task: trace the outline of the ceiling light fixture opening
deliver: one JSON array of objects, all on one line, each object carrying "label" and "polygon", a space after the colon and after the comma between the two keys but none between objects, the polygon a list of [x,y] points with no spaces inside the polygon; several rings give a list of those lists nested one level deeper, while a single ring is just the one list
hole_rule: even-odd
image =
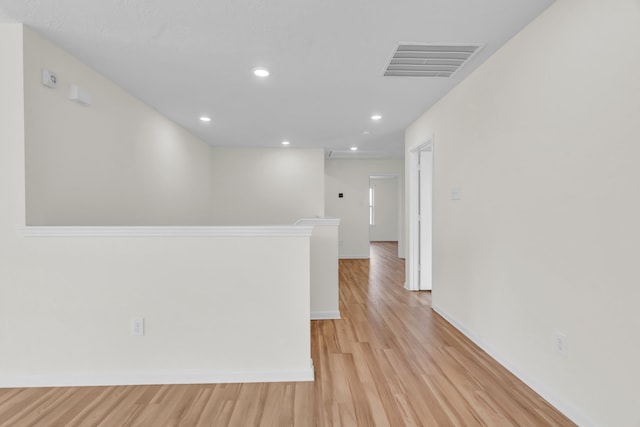
[{"label": "ceiling light fixture opening", "polygon": [[375,114],[371,116],[371,119],[375,121],[381,120],[382,116],[383,115],[377,114]]},{"label": "ceiling light fixture opening", "polygon": [[285,140],[280,143],[284,146],[286,146],[290,145],[290,142],[288,140]]},{"label": "ceiling light fixture opening", "polygon": [[353,151],[357,151],[358,149],[358,147],[354,146],[350,147],[350,150]]},{"label": "ceiling light fixture opening", "polygon": [[252,71],[255,76],[263,78],[269,76],[270,74],[269,70],[263,67],[254,67]]},{"label": "ceiling light fixture opening", "polygon": [[207,123],[212,121],[211,117],[207,116],[201,116],[200,115],[199,120],[202,122]]}]

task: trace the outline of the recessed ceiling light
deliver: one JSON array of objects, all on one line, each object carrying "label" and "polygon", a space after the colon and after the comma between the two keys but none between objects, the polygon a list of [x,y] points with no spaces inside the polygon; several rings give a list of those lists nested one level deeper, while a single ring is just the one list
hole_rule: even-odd
[{"label": "recessed ceiling light", "polygon": [[375,121],[379,120],[383,117],[379,114],[375,114],[371,116],[371,119]]},{"label": "recessed ceiling light", "polygon": [[258,77],[266,77],[270,75],[270,71],[263,67],[256,67],[252,69],[254,75]]},{"label": "recessed ceiling light", "polygon": [[286,140],[282,141],[281,144],[285,146],[290,145],[290,142]]},{"label": "recessed ceiling light", "polygon": [[206,123],[211,121],[212,119],[210,117],[206,116],[200,116],[199,120]]},{"label": "recessed ceiling light", "polygon": [[357,151],[358,149],[358,147],[354,146],[350,147],[350,150],[353,151]]}]

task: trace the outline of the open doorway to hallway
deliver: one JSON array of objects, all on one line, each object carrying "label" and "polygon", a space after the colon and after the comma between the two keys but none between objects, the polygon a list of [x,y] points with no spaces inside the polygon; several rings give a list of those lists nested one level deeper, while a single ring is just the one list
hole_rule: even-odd
[{"label": "open doorway to hallway", "polygon": [[369,210],[369,239],[370,243],[379,242],[393,242],[397,246],[399,240],[400,230],[400,199],[401,195],[400,180],[398,176],[394,175],[371,175],[369,181],[369,192],[368,196]]}]

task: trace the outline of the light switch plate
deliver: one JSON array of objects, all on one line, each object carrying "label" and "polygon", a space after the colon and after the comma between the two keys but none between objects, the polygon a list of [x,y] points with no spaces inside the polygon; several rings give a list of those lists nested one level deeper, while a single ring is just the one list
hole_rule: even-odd
[{"label": "light switch plate", "polygon": [[461,189],[457,188],[455,188],[451,190],[451,199],[454,200],[460,200],[462,195],[462,193]]},{"label": "light switch plate", "polygon": [[142,317],[136,317],[132,319],[131,324],[131,334],[134,336],[144,336],[145,332],[144,331],[144,318]]}]

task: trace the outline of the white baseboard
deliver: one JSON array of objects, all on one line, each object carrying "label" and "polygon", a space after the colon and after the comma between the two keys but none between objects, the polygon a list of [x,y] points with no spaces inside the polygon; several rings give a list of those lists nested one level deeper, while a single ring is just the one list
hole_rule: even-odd
[{"label": "white baseboard", "polygon": [[532,389],[549,403],[579,426],[584,427],[600,427],[589,419],[577,408],[561,398],[547,386],[534,378],[507,358],[494,349],[489,346],[476,334],[465,327],[448,313],[436,305],[432,305],[433,310],[445,319],[449,323],[467,337],[501,365]]},{"label": "white baseboard", "polygon": [[80,374],[76,373],[63,374],[25,375],[0,375],[0,388],[62,387],[79,386],[108,386],[131,385],[182,384],[250,383],[265,382],[297,382],[314,381],[314,369],[312,363],[309,368],[303,369],[259,371],[185,371],[163,372],[133,372],[93,373]]},{"label": "white baseboard", "polygon": [[341,255],[340,254],[339,259],[368,259],[371,257],[368,255]]},{"label": "white baseboard", "polygon": [[311,314],[311,320],[332,320],[341,319],[341,316],[339,311],[312,311]]}]

